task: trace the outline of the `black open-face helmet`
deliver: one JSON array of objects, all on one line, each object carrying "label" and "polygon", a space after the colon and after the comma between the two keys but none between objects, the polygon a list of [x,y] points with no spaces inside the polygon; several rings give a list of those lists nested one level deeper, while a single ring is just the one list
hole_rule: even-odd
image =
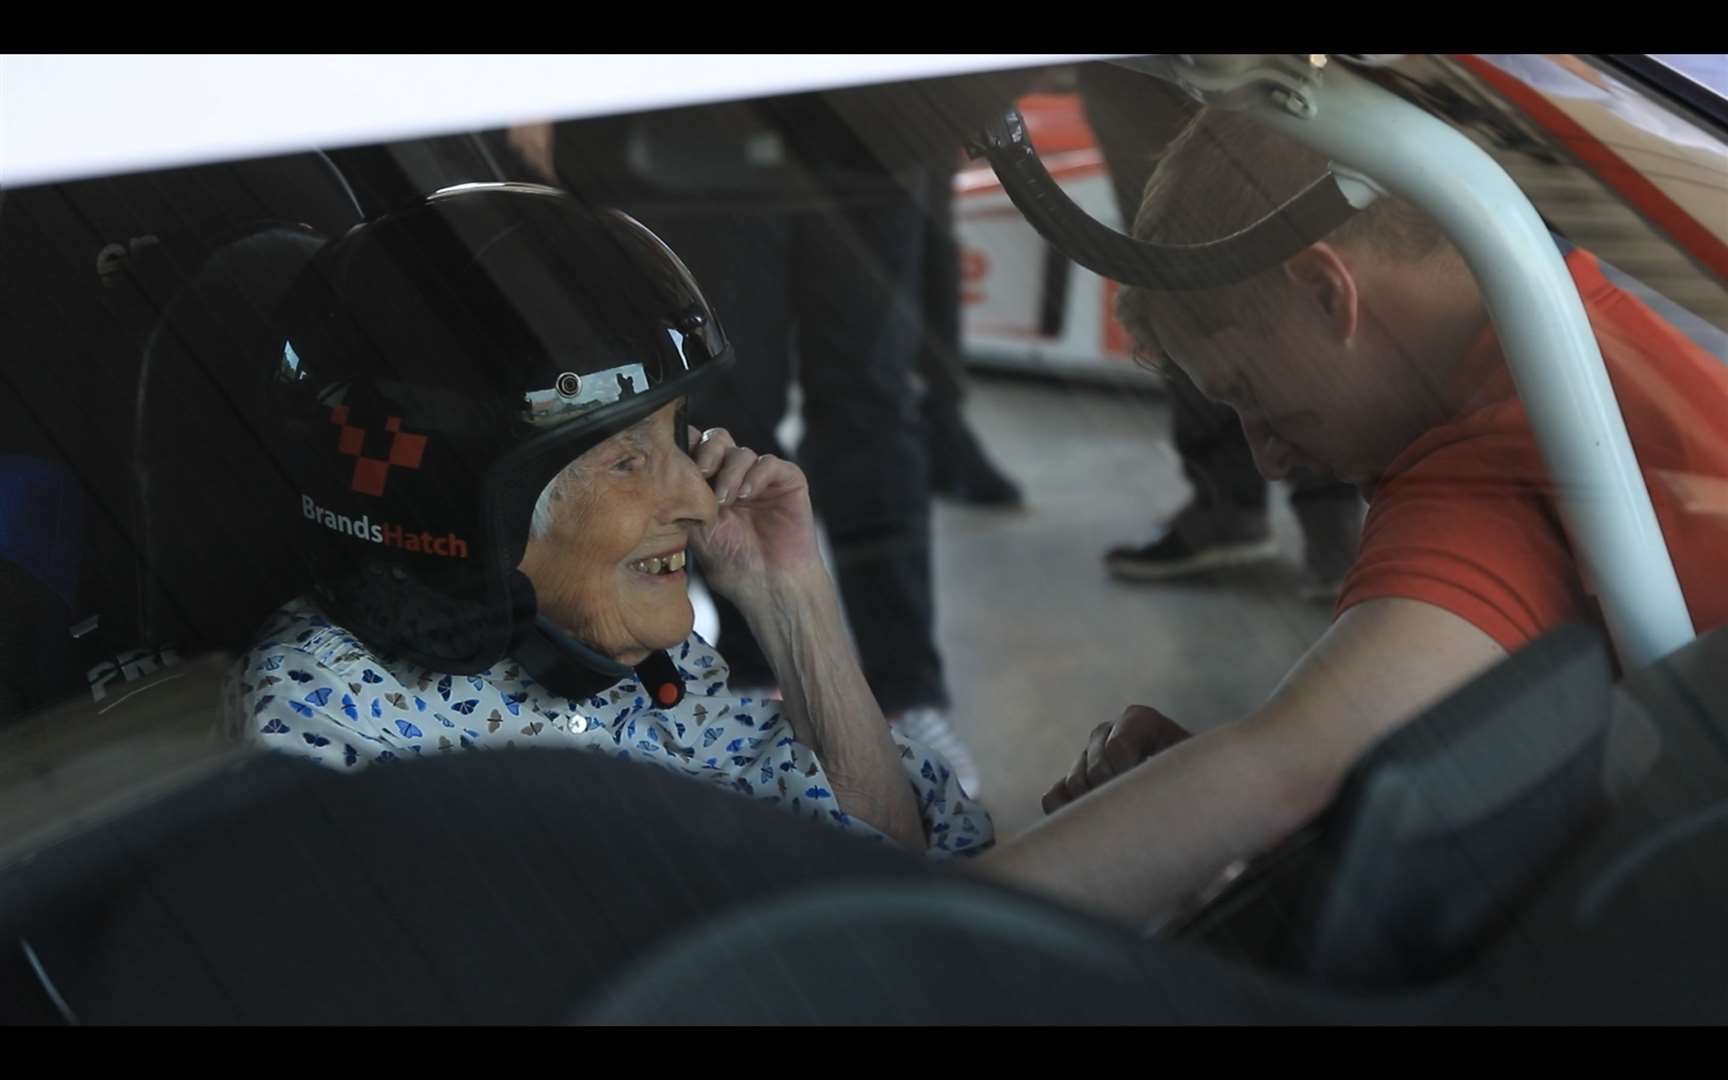
[{"label": "black open-face helmet", "polygon": [[[365,223],[322,249],[297,282],[282,310],[284,337],[272,391],[288,465],[298,489],[306,552],[324,610],[374,650],[455,674],[480,672],[509,656],[556,694],[590,694],[631,673],[539,617],[533,587],[519,570],[537,497],[556,474],[587,449],[695,389],[732,361],[726,338],[686,266],[643,225],[617,211],[592,209],[562,191],[534,185],[490,182],[441,190],[417,206]],[[660,653],[636,669],[663,705],[682,695],[671,661]]]}]

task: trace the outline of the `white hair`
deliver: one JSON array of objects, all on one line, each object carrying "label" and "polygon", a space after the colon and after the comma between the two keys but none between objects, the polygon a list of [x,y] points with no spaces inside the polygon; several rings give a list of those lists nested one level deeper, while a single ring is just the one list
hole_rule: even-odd
[{"label": "white hair", "polygon": [[533,510],[528,536],[530,540],[542,539],[549,535],[554,525],[553,501],[559,496],[561,489],[575,469],[575,463],[573,462],[551,479],[538,497]]}]

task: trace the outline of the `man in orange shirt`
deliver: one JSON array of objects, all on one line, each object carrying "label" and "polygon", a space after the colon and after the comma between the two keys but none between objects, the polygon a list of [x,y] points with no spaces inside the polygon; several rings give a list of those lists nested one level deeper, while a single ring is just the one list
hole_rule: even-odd
[{"label": "man in orange shirt", "polygon": [[[1119,312],[1142,350],[1182,369],[1203,393],[1236,409],[1261,473],[1275,480],[1299,465],[1358,485],[1371,500],[1360,552],[1344,584],[1332,626],[1256,712],[1192,738],[1156,711],[1136,706],[1096,730],[1075,768],[1044,799],[1050,818],[981,859],[983,869],[1080,905],[1139,921],[1168,912],[1234,860],[1264,852],[1324,808],[1350,766],[1373,742],[1529,641],[1565,622],[1601,620],[1559,522],[1554,494],[1473,276],[1439,228],[1410,204],[1385,196],[1318,243],[1240,285],[1193,294],[1125,290]],[[1697,630],[1703,633],[1728,619],[1728,369],[1603,277],[1592,256],[1574,250],[1567,261],[1589,313]],[[1137,239],[1165,244],[1199,244],[1239,231],[1268,214],[1326,172],[1325,159],[1239,114],[1207,111],[1170,145],[1148,185],[1133,228]]]}]

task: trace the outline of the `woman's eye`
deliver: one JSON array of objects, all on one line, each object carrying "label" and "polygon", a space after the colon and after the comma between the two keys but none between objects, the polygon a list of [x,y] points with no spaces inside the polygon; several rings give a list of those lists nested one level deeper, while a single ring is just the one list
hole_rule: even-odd
[{"label": "woman's eye", "polygon": [[634,472],[642,464],[643,460],[639,455],[632,455],[617,461],[612,467],[612,471],[620,473],[627,473]]}]

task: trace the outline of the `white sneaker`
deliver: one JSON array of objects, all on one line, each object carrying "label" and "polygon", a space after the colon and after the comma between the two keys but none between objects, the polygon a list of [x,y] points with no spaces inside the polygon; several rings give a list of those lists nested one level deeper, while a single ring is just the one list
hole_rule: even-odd
[{"label": "white sneaker", "polygon": [[891,724],[892,728],[904,737],[922,744],[937,755],[949,766],[963,791],[974,800],[980,796],[981,784],[976,763],[967,747],[954,730],[945,713],[938,709],[926,707],[908,710],[897,717]]}]

